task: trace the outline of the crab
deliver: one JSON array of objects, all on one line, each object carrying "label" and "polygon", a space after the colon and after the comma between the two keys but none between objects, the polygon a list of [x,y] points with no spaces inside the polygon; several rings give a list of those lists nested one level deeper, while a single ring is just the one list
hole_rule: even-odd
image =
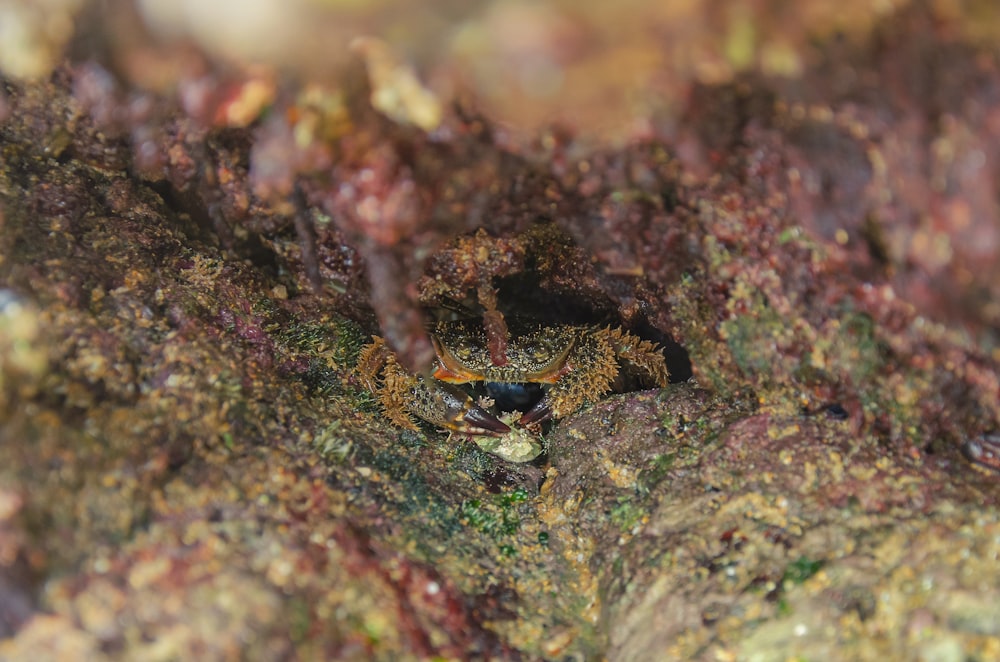
[{"label": "crab", "polygon": [[509,338],[501,355],[491,348],[481,320],[439,322],[429,330],[436,358],[430,375],[414,375],[404,369],[382,339],[377,336],[360,351],[357,370],[361,383],[378,398],[388,419],[401,428],[417,430],[417,418],[449,431],[475,436],[502,436],[511,433],[511,427],[460,388],[461,384],[480,383],[491,385],[540,385],[543,393],[540,399],[516,420],[518,427],[530,427],[550,419],[560,419],[597,400],[611,390],[623,369],[658,386],[666,386],[670,374],[659,346],[618,328],[585,325],[516,323],[511,325]]}]

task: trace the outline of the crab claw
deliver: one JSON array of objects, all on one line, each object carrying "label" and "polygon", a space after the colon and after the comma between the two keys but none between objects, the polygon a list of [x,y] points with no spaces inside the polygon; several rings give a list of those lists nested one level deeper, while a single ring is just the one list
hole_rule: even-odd
[{"label": "crab claw", "polygon": [[510,432],[511,428],[493,415],[477,405],[473,404],[471,408],[467,409],[462,416],[463,426],[454,429],[470,434],[477,435],[501,435]]},{"label": "crab claw", "polygon": [[458,389],[439,383],[436,390],[444,409],[442,419],[439,423],[444,427],[462,433],[474,435],[500,435],[510,432],[510,427],[486,410],[478,405],[467,395]]},{"label": "crab claw", "polygon": [[552,417],[553,412],[549,405],[547,397],[543,397],[532,407],[521,416],[518,422],[522,425],[529,425],[535,423],[541,423],[548,420]]}]

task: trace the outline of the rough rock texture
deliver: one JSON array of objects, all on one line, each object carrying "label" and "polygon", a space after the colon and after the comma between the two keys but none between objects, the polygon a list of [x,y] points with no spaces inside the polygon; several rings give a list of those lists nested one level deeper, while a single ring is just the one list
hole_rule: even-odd
[{"label": "rough rock texture", "polygon": [[[795,52],[794,67],[735,67],[730,77],[672,78],[669,122],[659,115],[628,147],[582,148],[601,122],[543,133],[535,143],[515,143],[471,102],[441,105],[374,44],[332,84],[282,83],[178,50],[179,94],[135,83],[172,72],[145,47],[122,45],[87,21],[51,76],[3,82],[0,103],[0,659],[671,659],[990,660],[1000,658],[1000,335],[1000,212],[995,195],[1000,144],[1000,52],[945,2],[931,10],[918,3],[861,22],[841,36],[755,18],[762,34],[788,34],[778,53]],[[665,389],[615,394],[547,428],[544,455],[528,465],[512,465],[435,430],[403,431],[390,426],[353,372],[359,348],[377,332],[416,370],[432,358],[422,324],[457,310],[489,318],[500,337],[503,317],[620,326],[663,346],[675,381]],[[723,32],[721,49],[739,61],[741,33]],[[604,64],[608,85],[632,58]]]}]

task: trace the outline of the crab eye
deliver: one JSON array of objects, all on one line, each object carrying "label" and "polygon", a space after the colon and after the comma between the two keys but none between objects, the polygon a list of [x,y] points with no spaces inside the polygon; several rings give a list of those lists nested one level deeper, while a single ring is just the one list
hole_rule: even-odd
[{"label": "crab eye", "polygon": [[551,352],[543,345],[536,342],[532,342],[530,343],[526,343],[523,347],[524,355],[537,363],[543,363],[549,360],[551,356]]}]

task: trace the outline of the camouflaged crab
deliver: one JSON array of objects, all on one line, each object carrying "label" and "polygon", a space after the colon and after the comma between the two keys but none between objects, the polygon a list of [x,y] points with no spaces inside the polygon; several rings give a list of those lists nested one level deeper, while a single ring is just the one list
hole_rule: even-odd
[{"label": "camouflaged crab", "polygon": [[376,337],[360,352],[357,370],[363,385],[379,398],[388,419],[402,428],[417,429],[414,416],[444,429],[471,435],[501,436],[511,432],[511,427],[455,385],[479,382],[504,385],[540,384],[545,394],[515,422],[521,427],[533,425],[551,418],[561,418],[596,400],[611,390],[623,367],[660,386],[667,385],[669,373],[662,353],[657,345],[618,328],[590,326],[519,324],[513,325],[502,356],[491,350],[481,321],[440,322],[429,331],[437,357],[431,377],[410,374],[401,366],[381,338]]}]

